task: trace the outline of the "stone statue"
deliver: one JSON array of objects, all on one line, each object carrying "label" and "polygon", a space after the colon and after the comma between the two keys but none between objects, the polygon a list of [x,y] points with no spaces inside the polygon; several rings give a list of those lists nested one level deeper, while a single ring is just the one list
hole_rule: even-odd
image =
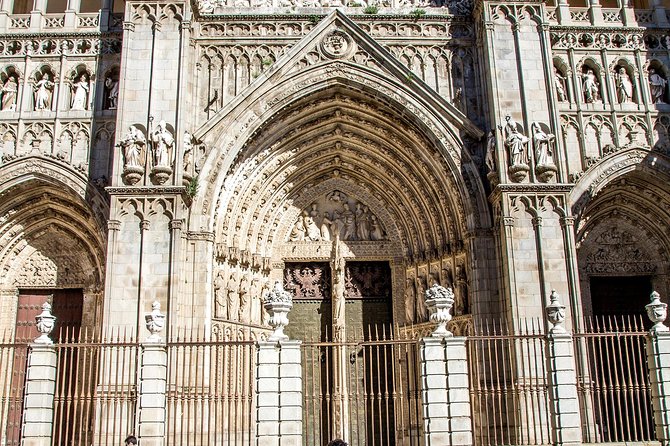
[{"label": "stone statue", "polygon": [[35,111],[47,110],[51,110],[52,96],[52,92],[55,85],[50,79],[49,73],[44,73],[39,81],[35,85]]},{"label": "stone statue", "polygon": [[531,131],[533,139],[535,151],[535,158],[536,166],[554,166],[553,152],[551,145],[555,139],[555,135],[550,133],[548,134],[544,132],[538,122],[533,122],[531,125]]},{"label": "stone statue", "polygon": [[78,110],[82,111],[88,109],[89,85],[88,78],[86,73],[82,73],[78,81],[73,84],[72,89],[73,93],[73,97],[71,105],[71,110]]},{"label": "stone statue", "polygon": [[624,67],[620,67],[618,71],[615,75],[616,79],[617,97],[618,96],[619,103],[631,102],[633,97],[633,85]]},{"label": "stone statue", "polygon": [[524,135],[519,132],[517,123],[513,120],[509,114],[505,116],[506,123],[504,127],[505,139],[505,145],[509,152],[511,166],[520,166],[527,165],[526,156],[527,158],[527,146],[529,139]]},{"label": "stone statue", "polygon": [[242,276],[239,287],[239,301],[240,303],[238,311],[239,318],[238,319],[240,322],[247,323],[250,321],[250,306],[249,285],[249,281],[246,274]]},{"label": "stone statue", "polygon": [[496,139],[494,130],[492,129],[489,133],[487,139],[485,162],[489,172],[495,172],[496,168],[495,154],[496,146]]},{"label": "stone statue", "polygon": [[161,120],[154,131],[152,132],[151,139],[153,143],[153,157],[154,167],[171,167],[171,154],[174,144],[174,140],[173,136],[167,128],[165,120]]},{"label": "stone statue", "polygon": [[[260,295],[261,301],[264,303],[270,292],[270,284],[269,280],[265,280],[262,287]],[[261,317],[260,321],[261,325],[268,325],[268,321],[270,316],[267,310],[264,305],[261,305]]]},{"label": "stone statue", "polygon": [[189,173],[191,172],[193,155],[193,136],[187,131],[184,132],[183,147],[183,168],[184,172]]},{"label": "stone statue", "polygon": [[416,295],[415,288],[413,282],[411,278],[406,278],[405,299],[405,323],[413,323],[415,314],[414,315],[415,307]]},{"label": "stone statue", "polygon": [[16,100],[18,88],[18,85],[16,80],[13,76],[9,76],[7,80],[4,84],[2,88],[2,94],[1,107],[2,111],[15,111],[16,107]]},{"label": "stone statue", "polygon": [[331,226],[333,225],[333,221],[331,220],[328,212],[324,212],[323,216],[320,231],[321,229],[321,239],[325,241],[331,241]]},{"label": "stone statue", "polygon": [[592,103],[598,101],[600,97],[599,92],[599,85],[597,81],[596,77],[592,69],[587,69],[586,73],[583,73],[582,78],[583,82],[582,89],[585,103]]},{"label": "stone statue", "polygon": [[260,283],[258,279],[254,277],[251,281],[250,289],[249,294],[250,294],[251,306],[250,322],[254,324],[260,324],[262,318],[261,311],[262,304],[261,303],[260,287]]},{"label": "stone statue", "polygon": [[558,101],[563,102],[568,101],[567,97],[565,85],[565,78],[561,74],[558,69],[555,69],[554,78],[555,78],[556,90]]},{"label": "stone statue", "polygon": [[297,220],[293,227],[289,236],[289,241],[304,241],[307,232],[305,226],[304,218],[303,214],[299,215]]},{"label": "stone statue", "polygon": [[105,85],[107,92],[107,97],[108,101],[107,105],[107,109],[113,110],[117,109],[118,104],[119,88],[119,81],[115,80],[111,77],[107,77],[105,80]]},{"label": "stone statue", "polygon": [[[657,73],[652,67],[649,71],[649,80],[652,103],[657,104],[665,104],[664,100],[664,96],[667,83],[667,80]],[[4,105],[4,98],[3,103]]]},{"label": "stone statue", "polygon": [[226,298],[224,294],[225,281],[223,271],[219,270],[215,279],[214,280],[214,291],[216,308],[218,317],[225,319],[228,317],[227,310],[227,302]]},{"label": "stone statue", "polygon": [[425,300],[425,292],[426,288],[424,279],[421,277],[417,277],[416,280],[416,322],[419,323],[427,321],[428,316],[428,312]]},{"label": "stone statue", "polygon": [[320,228],[316,224],[316,223],[311,215],[303,215],[305,228],[307,233],[307,238],[312,241],[317,241],[321,240],[321,232]]},{"label": "stone statue", "polygon": [[131,125],[122,140],[117,143],[117,146],[122,148],[124,160],[124,169],[131,167],[137,168],[144,166],[144,157],[143,155],[146,144],[146,139],[143,133],[135,126]]},{"label": "stone statue", "polygon": [[384,232],[378,219],[376,215],[372,214],[370,216],[370,240],[375,241],[381,240],[385,240]]},{"label": "stone statue", "polygon": [[238,293],[238,286],[236,277],[234,273],[231,273],[227,285],[227,297],[228,319],[232,321],[237,321],[239,316],[240,303]]}]

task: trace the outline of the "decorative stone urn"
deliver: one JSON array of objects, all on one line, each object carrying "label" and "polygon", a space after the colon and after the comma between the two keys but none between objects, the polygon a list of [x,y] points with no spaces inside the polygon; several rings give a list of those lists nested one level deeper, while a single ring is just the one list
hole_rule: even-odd
[{"label": "decorative stone urn", "polygon": [[552,290],[550,296],[550,304],[546,306],[545,310],[547,319],[552,325],[549,332],[553,334],[562,333],[567,333],[563,325],[565,320],[565,311],[566,307],[559,302],[560,295],[554,290]]},{"label": "decorative stone urn", "polygon": [[140,166],[126,166],[123,170],[122,177],[125,184],[129,185],[133,185],[139,182],[144,174],[144,168]]},{"label": "decorative stone urn", "polygon": [[35,317],[37,330],[40,334],[40,336],[34,340],[34,344],[51,345],[54,343],[49,337],[49,335],[53,330],[57,318],[51,314],[51,305],[46,301],[42,306],[42,312]]},{"label": "decorative stone urn", "polygon": [[650,329],[651,333],[666,332],[670,330],[668,327],[663,324],[667,316],[667,304],[660,301],[660,297],[659,292],[653,291],[650,296],[650,303],[645,306],[649,318],[655,325]]},{"label": "decorative stone urn", "polygon": [[285,340],[289,338],[284,333],[284,328],[288,325],[289,321],[287,316],[293,305],[292,302],[293,297],[290,292],[285,291],[280,281],[276,281],[273,288],[264,298],[264,308],[268,311],[269,315],[268,323],[275,331],[269,336],[268,340],[272,341]]},{"label": "decorative stone urn", "polygon": [[163,340],[159,333],[163,330],[165,324],[165,320],[166,316],[160,312],[161,306],[158,301],[154,301],[152,305],[152,309],[151,313],[145,314],[145,321],[147,330],[150,332],[150,336],[147,337],[146,342],[151,343],[159,343],[163,341]]},{"label": "decorative stone urn", "polygon": [[433,284],[425,293],[426,305],[430,313],[430,321],[438,325],[430,336],[437,337],[449,337],[454,335],[446,327],[448,322],[452,319],[450,311],[454,303],[454,294],[451,288],[445,288],[437,284]]},{"label": "decorative stone urn", "polygon": [[169,179],[173,171],[171,167],[165,166],[157,166],[152,169],[152,176],[155,184],[160,185],[165,184]]}]

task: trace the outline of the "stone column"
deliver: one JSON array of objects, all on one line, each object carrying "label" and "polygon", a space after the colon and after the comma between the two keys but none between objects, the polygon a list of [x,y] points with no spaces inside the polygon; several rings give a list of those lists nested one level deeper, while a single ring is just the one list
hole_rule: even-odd
[{"label": "stone column", "polygon": [[256,395],[257,417],[257,446],[302,446],[302,421],[303,417],[302,404],[302,379],[300,341],[281,340],[283,341],[262,341],[258,343]]},{"label": "stone column", "polygon": [[551,402],[550,406],[552,421],[552,444],[557,445],[577,445],[582,443],[581,417],[576,382],[577,382],[576,367],[572,337],[562,326],[565,319],[565,306],[560,304],[558,295],[553,289],[550,297],[551,303],[546,307],[547,317],[552,325],[547,336],[549,396]]},{"label": "stone column", "polygon": [[646,306],[648,315],[654,324],[647,339],[647,357],[650,379],[652,406],[656,438],[662,445],[670,445],[670,330],[663,324],[667,315],[667,304],[660,302],[660,295],[655,291],[651,295],[651,303]]},{"label": "stone column", "polygon": [[432,335],[421,340],[420,360],[421,388],[423,412],[425,446],[460,446],[471,445],[473,441],[466,344],[466,337],[455,337],[446,329],[446,325],[451,318],[450,311],[454,301],[452,290],[435,284],[426,293],[426,304],[430,312],[430,320],[438,325]]},{"label": "stone column", "polygon": [[46,0],[34,0],[33,7],[31,12],[30,31],[40,31],[42,27],[43,16],[46,12]]},{"label": "stone column", "polygon": [[65,28],[76,28],[77,24],[77,14],[80,10],[81,0],[67,0],[67,8],[65,12]]}]

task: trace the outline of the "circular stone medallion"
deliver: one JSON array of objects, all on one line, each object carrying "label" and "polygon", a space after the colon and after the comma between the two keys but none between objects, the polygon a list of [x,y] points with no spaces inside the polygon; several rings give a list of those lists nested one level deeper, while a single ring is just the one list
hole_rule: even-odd
[{"label": "circular stone medallion", "polygon": [[331,58],[343,58],[348,56],[353,51],[354,47],[353,43],[348,35],[339,30],[335,30],[325,35],[321,43],[321,48],[325,55]]}]

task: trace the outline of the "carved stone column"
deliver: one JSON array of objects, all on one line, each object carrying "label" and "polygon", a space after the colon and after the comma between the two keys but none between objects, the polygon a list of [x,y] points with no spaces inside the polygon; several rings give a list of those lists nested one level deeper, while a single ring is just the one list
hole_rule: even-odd
[{"label": "carved stone column", "polygon": [[[349,438],[347,371],[348,354],[344,345],[336,345],[332,354],[333,370],[333,392],[332,399],[333,403],[332,420],[334,438],[340,438],[348,442]],[[333,342],[344,342],[346,338],[345,313],[345,269],[346,263],[341,253],[339,235],[336,235],[333,241],[333,247],[331,259],[332,279],[332,286]]]}]

